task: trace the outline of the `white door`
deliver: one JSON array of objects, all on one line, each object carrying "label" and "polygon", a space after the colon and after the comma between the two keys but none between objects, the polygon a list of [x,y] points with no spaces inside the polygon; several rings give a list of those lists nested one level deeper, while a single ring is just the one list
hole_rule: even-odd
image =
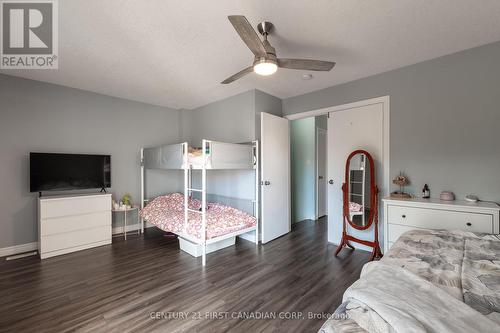
[{"label": "white door", "polygon": [[327,186],[327,132],[325,129],[318,128],[317,131],[317,197],[317,218],[327,215],[327,194],[326,192]]},{"label": "white door", "polygon": [[[342,223],[343,215],[342,210],[343,204],[342,185],[344,181],[344,176],[346,160],[349,154],[356,149],[363,149],[369,152],[373,157],[375,164],[376,181],[380,188],[383,180],[382,164],[383,140],[383,103],[370,105],[330,112],[328,120],[328,177],[329,181],[328,190],[328,241],[339,245],[342,232]],[[371,228],[366,231],[361,231],[350,228],[349,233],[357,238],[373,240],[373,229]],[[359,249],[371,250],[360,244],[353,244]]]},{"label": "white door", "polygon": [[266,243],[291,231],[290,212],[290,153],[289,120],[266,113],[261,113],[261,220],[262,243]]}]

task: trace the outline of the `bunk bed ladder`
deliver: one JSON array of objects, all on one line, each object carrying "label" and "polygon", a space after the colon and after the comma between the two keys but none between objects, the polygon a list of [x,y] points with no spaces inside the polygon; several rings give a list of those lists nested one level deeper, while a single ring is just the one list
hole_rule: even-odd
[{"label": "bunk bed ladder", "polygon": [[255,243],[258,248],[259,242],[259,190],[260,186],[259,171],[260,166],[259,165],[259,143],[256,139],[256,141],[253,141],[254,158],[255,178],[255,192],[254,211],[254,215],[256,219],[255,239]]},{"label": "bunk bed ladder", "polygon": [[202,187],[201,191],[202,199],[202,211],[201,209],[202,215],[202,266],[206,266],[206,235],[207,237],[206,230],[206,171],[207,151],[209,148],[209,142],[203,138],[202,145],[203,162],[202,165]]},{"label": "bunk bed ladder", "polygon": [[183,157],[184,179],[184,215],[183,234],[185,235],[186,234],[187,226],[189,218],[188,209],[189,211],[188,203],[189,205],[189,192],[188,188],[192,186],[190,186],[191,172],[191,167],[189,166],[188,159],[188,145],[187,143],[183,143],[182,148],[183,146]]},{"label": "bunk bed ladder", "polygon": [[[141,202],[140,204],[141,212],[144,208],[144,201],[145,203],[144,192],[145,188],[144,187],[145,166],[144,159],[144,150],[142,147],[140,150],[140,170],[141,176],[140,174],[141,184]],[[144,234],[144,220],[141,216],[140,220],[141,224],[141,233]]]}]

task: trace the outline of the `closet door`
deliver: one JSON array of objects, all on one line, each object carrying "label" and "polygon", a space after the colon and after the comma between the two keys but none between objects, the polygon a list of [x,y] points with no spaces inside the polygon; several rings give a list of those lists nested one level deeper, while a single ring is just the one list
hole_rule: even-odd
[{"label": "closet door", "polygon": [[[363,106],[348,108],[330,113],[328,120],[328,176],[329,180],[328,189],[328,241],[335,244],[339,244],[342,235],[343,203],[342,185],[344,181],[345,164],[348,156],[353,150],[364,149],[372,155],[375,162],[376,183],[380,186],[383,182],[383,167],[382,163],[383,141],[383,105],[380,103]],[[363,231],[350,229],[349,234],[361,239],[369,239],[374,234],[371,229]],[[355,244],[356,248],[372,251],[363,245]]]},{"label": "closet door", "polygon": [[261,224],[261,239],[262,243],[266,243],[291,231],[290,212],[290,153],[289,120],[266,113],[261,113]]}]

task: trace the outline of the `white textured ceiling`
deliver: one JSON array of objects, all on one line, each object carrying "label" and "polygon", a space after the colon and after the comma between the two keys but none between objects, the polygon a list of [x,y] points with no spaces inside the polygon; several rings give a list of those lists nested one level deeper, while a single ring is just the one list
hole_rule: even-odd
[{"label": "white textured ceiling", "polygon": [[[122,0],[59,0],[59,70],[1,71],[4,73],[174,108],[194,108],[251,89],[256,88],[281,98],[297,95],[500,40],[500,0],[271,0],[219,0],[215,1],[171,0],[126,1]],[[251,64],[253,57],[228,21],[227,15],[244,14],[253,26],[264,19],[275,23],[276,30],[269,38],[280,57],[298,58],[303,57],[337,61],[337,66],[330,72],[313,74],[315,78],[307,82],[301,79],[302,71],[280,70],[271,77],[260,77],[253,73],[229,85],[221,85],[220,81]]]}]

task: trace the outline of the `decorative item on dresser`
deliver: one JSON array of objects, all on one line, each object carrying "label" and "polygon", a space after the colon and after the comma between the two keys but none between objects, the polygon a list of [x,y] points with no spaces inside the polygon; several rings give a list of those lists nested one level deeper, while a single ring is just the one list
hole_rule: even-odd
[{"label": "decorative item on dresser", "polygon": [[453,192],[447,191],[442,191],[440,195],[440,200],[445,201],[453,201],[455,200],[455,196]]},{"label": "decorative item on dresser", "polygon": [[427,199],[431,198],[430,197],[430,190],[428,184],[425,184],[422,191],[422,198]]},{"label": "decorative item on dresser", "polygon": [[112,239],[111,220],[111,194],[83,194],[85,195],[61,196],[53,196],[43,197],[38,199],[38,231],[39,235],[38,248],[41,259],[72,252],[108,244],[111,244]]},{"label": "decorative item on dresser", "polygon": [[[375,175],[374,162],[372,157],[366,150],[356,150],[349,155],[346,162],[345,173],[345,181],[342,187],[343,193],[343,224],[342,239],[335,253],[335,257],[345,246],[355,249],[349,242],[356,242],[373,248],[372,254],[370,260],[383,257],[379,244],[378,237],[378,196],[379,190],[375,182]],[[347,233],[347,223],[356,230],[368,230],[374,223],[374,240],[371,241],[359,239]]]},{"label": "decorative item on dresser", "polygon": [[448,230],[459,229],[474,232],[500,234],[500,207],[492,203],[459,201],[445,201],[437,199],[399,199],[387,198],[383,199],[384,205],[384,252],[387,252],[394,242],[405,232],[414,229],[444,229]]},{"label": "decorative item on dresser", "polygon": [[411,194],[407,193],[405,193],[404,188],[406,186],[410,184],[408,177],[402,174],[404,173],[400,172],[400,174],[393,179],[392,183],[398,186],[399,186],[399,191],[395,191],[390,194],[391,199],[392,198],[411,198],[412,196]]}]

